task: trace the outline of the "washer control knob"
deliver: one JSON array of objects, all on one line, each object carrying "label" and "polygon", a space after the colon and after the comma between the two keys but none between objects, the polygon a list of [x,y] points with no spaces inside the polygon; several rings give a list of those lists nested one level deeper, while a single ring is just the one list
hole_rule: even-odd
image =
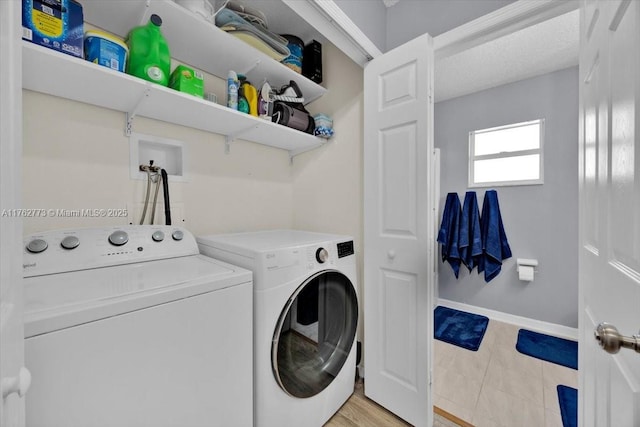
[{"label": "washer control knob", "polygon": [[74,249],[79,246],[80,242],[80,240],[75,236],[69,235],[71,236],[66,236],[61,242],[61,247],[65,249],[70,250]]},{"label": "washer control knob", "polygon": [[125,231],[119,230],[117,230],[110,234],[108,239],[110,243],[114,245],[115,246],[121,246],[127,243],[129,238],[128,239],[128,235]]},{"label": "washer control knob", "polygon": [[163,232],[159,230],[156,230],[152,235],[152,237],[153,241],[158,242],[160,242],[164,240],[165,236]]},{"label": "washer control knob", "polygon": [[172,234],[172,238],[177,241],[179,241],[183,239],[184,235],[184,233],[180,230],[174,230]]},{"label": "washer control knob", "polygon": [[34,239],[29,242],[26,247],[27,250],[32,253],[40,253],[44,251],[48,248],[48,245],[46,241],[42,239]]},{"label": "washer control knob", "polygon": [[323,248],[319,248],[316,252],[316,259],[320,264],[324,263],[328,260],[329,256],[329,254],[327,250]]}]

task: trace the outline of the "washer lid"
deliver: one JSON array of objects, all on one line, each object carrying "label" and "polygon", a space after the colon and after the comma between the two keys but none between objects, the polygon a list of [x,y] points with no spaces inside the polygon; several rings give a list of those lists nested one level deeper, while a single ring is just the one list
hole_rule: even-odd
[{"label": "washer lid", "polygon": [[252,278],[250,271],[200,255],[183,257],[43,276],[25,278],[23,282],[25,303],[25,338],[168,302],[245,283],[250,283]]},{"label": "washer lid", "polygon": [[321,244],[327,242],[354,240],[349,236],[311,232],[296,230],[270,230],[265,231],[225,234],[202,236],[195,238],[199,245],[212,247],[229,251],[253,258],[259,253],[281,249],[286,249],[304,246]]}]

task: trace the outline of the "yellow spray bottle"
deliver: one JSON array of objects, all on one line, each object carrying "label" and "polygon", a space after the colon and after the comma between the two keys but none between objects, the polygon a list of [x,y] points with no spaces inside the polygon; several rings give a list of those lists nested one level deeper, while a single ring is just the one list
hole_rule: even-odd
[{"label": "yellow spray bottle", "polygon": [[249,114],[256,117],[258,116],[258,97],[256,88],[248,82],[244,82],[242,85],[244,97],[245,97],[249,105]]}]

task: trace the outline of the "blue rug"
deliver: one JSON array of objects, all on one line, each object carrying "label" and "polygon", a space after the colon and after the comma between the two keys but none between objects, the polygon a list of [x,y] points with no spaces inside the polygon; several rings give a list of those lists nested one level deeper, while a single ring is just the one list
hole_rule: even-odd
[{"label": "blue rug", "polygon": [[578,343],[575,341],[568,340],[547,335],[523,329],[519,329],[516,349],[521,353],[546,361],[554,363],[574,369],[578,369]]},{"label": "blue rug", "polygon": [[434,337],[439,340],[473,351],[477,351],[480,345],[486,330],[489,320],[487,317],[473,314],[441,306],[435,308],[434,316],[435,320],[434,331]]},{"label": "blue rug", "polygon": [[578,410],[577,405],[578,394],[577,389],[562,385],[558,385],[557,390],[563,425],[565,427],[577,427]]}]

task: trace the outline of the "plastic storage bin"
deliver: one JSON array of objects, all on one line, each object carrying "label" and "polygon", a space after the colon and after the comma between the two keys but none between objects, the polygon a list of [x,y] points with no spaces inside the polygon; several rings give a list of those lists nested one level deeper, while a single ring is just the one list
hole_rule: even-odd
[{"label": "plastic storage bin", "polygon": [[126,63],[128,55],[128,48],[123,40],[102,31],[90,30],[85,33],[84,49],[85,57],[87,60],[117,71],[124,72],[126,67]]}]

